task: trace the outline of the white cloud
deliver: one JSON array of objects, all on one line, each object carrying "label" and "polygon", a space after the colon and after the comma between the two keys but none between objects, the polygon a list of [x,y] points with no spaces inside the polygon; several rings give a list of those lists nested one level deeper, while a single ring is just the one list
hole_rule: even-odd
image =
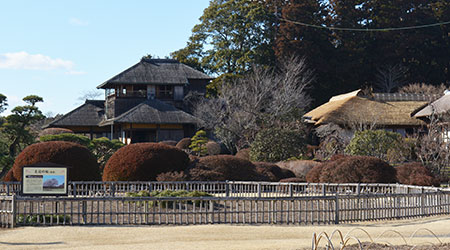
[{"label": "white cloud", "polygon": [[20,52],[14,52],[10,53],[0,54],[0,69],[16,69],[39,70],[46,70],[61,69],[65,69],[70,71],[73,68],[74,64],[72,61],[60,59],[58,58],[54,59],[48,56],[40,54],[29,54],[26,52],[22,51]]},{"label": "white cloud", "polygon": [[74,26],[85,26],[89,25],[89,22],[87,21],[81,20],[77,18],[70,18],[69,20],[69,24],[73,25]]}]

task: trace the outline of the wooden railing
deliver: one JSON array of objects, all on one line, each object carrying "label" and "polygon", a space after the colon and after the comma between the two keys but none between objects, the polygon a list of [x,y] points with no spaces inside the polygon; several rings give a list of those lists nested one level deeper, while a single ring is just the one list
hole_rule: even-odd
[{"label": "wooden railing", "polygon": [[[0,183],[0,227],[13,227],[17,225],[106,225],[135,224],[157,225],[162,224],[214,224],[218,223],[239,224],[326,224],[389,219],[401,219],[446,214],[450,214],[450,190],[430,187],[422,187],[397,184],[333,184],[299,183],[237,182],[70,182],[69,187],[69,197],[38,197],[20,196],[20,183]],[[209,193],[213,197],[125,197],[126,192],[137,192],[142,190],[174,190],[203,191]]]},{"label": "wooden railing", "polygon": [[335,224],[347,222],[410,218],[446,214],[450,214],[450,192],[445,192],[434,193],[412,194],[363,195],[357,196],[347,195],[301,197],[277,197],[269,198],[247,197],[189,197],[177,198],[165,197],[161,198],[151,197],[134,198],[129,197],[14,197],[13,208],[5,220],[1,217],[2,225],[106,225],[162,225],[229,224]]},{"label": "wooden railing", "polygon": [[[146,182],[103,182],[89,181],[87,182],[69,182],[68,187],[70,196],[77,197],[110,197],[123,196],[128,192],[138,192],[144,190],[150,191],[176,190],[201,191],[210,193],[216,196],[231,197],[289,197],[322,196],[341,194],[355,195],[368,194],[415,194],[434,192],[448,189],[397,184],[353,184],[317,183],[290,183],[268,182],[234,181],[210,182],[158,182],[154,181]],[[0,182],[0,194],[10,195],[13,194],[20,194],[21,190],[20,182]]]}]

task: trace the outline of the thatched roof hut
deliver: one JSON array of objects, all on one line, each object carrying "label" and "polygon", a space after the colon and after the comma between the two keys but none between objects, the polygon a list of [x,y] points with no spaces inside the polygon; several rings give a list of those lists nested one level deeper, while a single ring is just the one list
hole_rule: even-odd
[{"label": "thatched roof hut", "polygon": [[436,97],[427,95],[409,94],[380,94],[376,93],[364,95],[361,90],[357,90],[350,93],[332,97],[330,101],[310,111],[303,116],[306,122],[317,126],[325,124],[332,123],[347,127],[355,123],[368,124],[375,124],[379,127],[390,128],[411,128],[423,126],[425,122],[410,116],[413,112],[427,105],[429,101]]}]

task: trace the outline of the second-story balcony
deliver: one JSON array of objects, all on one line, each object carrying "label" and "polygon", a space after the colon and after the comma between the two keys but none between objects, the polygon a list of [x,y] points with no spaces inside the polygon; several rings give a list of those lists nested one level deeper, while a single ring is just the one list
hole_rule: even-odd
[{"label": "second-story balcony", "polygon": [[128,91],[121,93],[123,92],[119,92],[113,93],[108,95],[108,98],[147,98],[147,91],[145,90],[138,90],[136,91]]}]

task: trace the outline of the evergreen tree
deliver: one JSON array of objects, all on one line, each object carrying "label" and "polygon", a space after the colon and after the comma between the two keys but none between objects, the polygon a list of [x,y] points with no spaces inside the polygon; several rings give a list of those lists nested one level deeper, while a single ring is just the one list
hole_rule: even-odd
[{"label": "evergreen tree", "polygon": [[3,167],[0,173],[0,179],[5,174],[19,152],[25,147],[33,143],[35,136],[30,131],[29,126],[35,122],[42,120],[45,117],[36,105],[39,102],[43,102],[43,98],[35,95],[30,95],[23,98],[26,103],[24,106],[18,106],[11,110],[11,114],[6,117],[6,121],[2,126],[0,131],[7,145],[6,144],[8,155],[4,156],[2,162]]},{"label": "evergreen tree", "polygon": [[207,154],[206,142],[207,143],[208,142],[208,138],[206,137],[206,133],[204,130],[200,130],[196,132],[196,134],[192,137],[190,146],[188,147],[192,150],[191,151],[195,153],[199,156],[203,156]]}]

